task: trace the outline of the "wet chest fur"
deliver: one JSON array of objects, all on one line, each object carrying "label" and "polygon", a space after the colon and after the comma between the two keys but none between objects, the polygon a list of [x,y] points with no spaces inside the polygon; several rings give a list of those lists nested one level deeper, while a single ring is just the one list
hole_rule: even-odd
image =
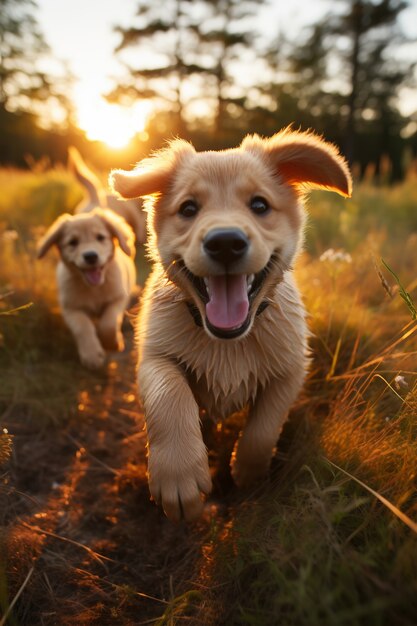
[{"label": "wet chest fur", "polygon": [[165,296],[158,299],[158,292],[153,291],[152,299],[146,303],[139,320],[138,330],[139,352],[142,356],[150,348],[152,352],[176,362],[183,372],[200,407],[214,417],[225,417],[232,412],[254,402],[259,391],[268,385],[270,381],[287,377],[296,364],[304,361],[307,368],[307,333],[304,308],[292,283],[277,287],[274,301],[257,317],[249,334],[241,339],[229,340],[212,338],[201,328],[196,325],[185,303]]}]

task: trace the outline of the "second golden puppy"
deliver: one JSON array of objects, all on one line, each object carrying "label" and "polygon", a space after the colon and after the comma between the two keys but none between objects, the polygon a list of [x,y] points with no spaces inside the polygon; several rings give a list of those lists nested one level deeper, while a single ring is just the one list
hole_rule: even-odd
[{"label": "second golden puppy", "polygon": [[301,244],[304,221],[303,198],[306,188],[312,186],[330,189],[346,196],[350,194],[351,180],[347,165],[336,148],[310,133],[299,133],[285,130],[269,139],[249,135],[237,149],[198,153],[185,141],[174,141],[169,148],[141,162],[133,172],[114,171],[112,175],[113,188],[125,197],[148,196],[149,247],[155,263],[142,299],[137,333],[139,348],[138,380],[145,411],[148,439],[148,462],[150,491],[154,499],[162,504],[168,516],[177,520],[182,514],[189,520],[196,518],[202,510],[201,493],[209,493],[211,486],[208,459],[200,428],[199,406],[214,416],[222,417],[249,405],[249,417],[236,444],[232,459],[232,474],[237,485],[245,485],[267,473],[273,451],[290,408],[303,384],[308,362],[305,311],[292,275],[292,264]]},{"label": "second golden puppy", "polygon": [[73,216],[66,214],[61,216],[53,223],[38,246],[38,258],[42,258],[52,245],[58,246],[61,259],[57,268],[57,280],[60,303],[64,319],[75,339],[81,361],[87,368],[100,368],[105,360],[105,350],[123,350],[124,345],[121,327],[124,313],[129,303],[131,292],[135,285],[136,271],[132,256],[134,252],[134,236],[131,228],[124,220],[109,210],[95,209],[90,212]]}]

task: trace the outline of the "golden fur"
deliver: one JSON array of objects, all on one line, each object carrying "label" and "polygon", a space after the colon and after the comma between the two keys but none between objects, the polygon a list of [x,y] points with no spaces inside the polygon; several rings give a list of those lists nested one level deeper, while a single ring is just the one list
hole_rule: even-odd
[{"label": "golden fur", "polygon": [[[149,248],[155,264],[144,291],[138,323],[138,383],[144,406],[147,426],[149,484],[152,497],[161,504],[169,518],[192,520],[200,515],[203,504],[202,493],[210,493],[211,482],[207,454],[200,431],[199,408],[205,409],[213,416],[224,418],[233,411],[249,405],[249,416],[232,454],[232,474],[237,485],[245,485],[267,474],[273,451],[289,411],[303,384],[308,364],[307,329],[304,309],[290,269],[301,244],[304,220],[303,194],[307,187],[327,188],[346,196],[350,196],[351,180],[346,163],[335,148],[312,133],[293,132],[287,129],[269,139],[252,136],[246,138],[238,149],[197,153],[190,144],[177,139],[168,148],[141,162],[133,172],[114,171],[111,175],[112,188],[125,197],[147,196]],[[222,261],[217,260],[218,245],[225,233],[232,238],[230,246],[238,258],[230,260],[230,249],[222,245]],[[244,253],[237,247],[243,241]]]},{"label": "golden fur", "polygon": [[124,345],[121,328],[124,313],[129,303],[131,292],[135,285],[136,273],[133,257],[134,237],[132,230],[124,220],[109,210],[95,209],[90,212],[73,216],[66,214],[59,217],[50,227],[38,246],[38,258],[43,257],[52,245],[57,245],[61,257],[57,267],[57,281],[60,303],[64,319],[75,339],[82,364],[90,368],[100,368],[105,362],[105,350],[124,350]]},{"label": "golden fur", "polygon": [[89,212],[96,208],[109,208],[123,218],[131,227],[135,235],[137,243],[142,244],[146,241],[146,216],[142,208],[142,204],[134,200],[122,200],[113,194],[107,193],[100,181],[88,167],[75,147],[70,147],[68,153],[69,153],[68,166],[78,180],[88,193],[88,197],[80,202],[75,209],[75,213],[84,213]]}]

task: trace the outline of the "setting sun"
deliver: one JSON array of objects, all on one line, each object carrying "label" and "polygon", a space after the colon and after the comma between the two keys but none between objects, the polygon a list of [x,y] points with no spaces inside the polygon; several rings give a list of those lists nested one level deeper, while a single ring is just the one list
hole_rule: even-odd
[{"label": "setting sun", "polygon": [[110,104],[100,97],[93,99],[88,97],[82,98],[78,98],[78,121],[80,128],[86,131],[88,139],[101,141],[113,148],[121,148],[127,145],[136,134],[144,131],[151,107],[150,103],[144,101],[140,101],[129,108],[120,106],[116,104]]}]

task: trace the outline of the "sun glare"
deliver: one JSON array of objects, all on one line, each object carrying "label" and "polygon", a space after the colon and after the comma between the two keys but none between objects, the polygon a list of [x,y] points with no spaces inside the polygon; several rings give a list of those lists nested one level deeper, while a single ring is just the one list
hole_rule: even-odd
[{"label": "sun glare", "polygon": [[79,127],[85,131],[88,139],[101,141],[113,148],[124,148],[136,134],[144,131],[151,107],[149,103],[144,101],[139,102],[129,108],[120,106],[116,104],[110,104],[101,98],[96,99],[84,98],[80,98],[78,102],[78,121]]}]

